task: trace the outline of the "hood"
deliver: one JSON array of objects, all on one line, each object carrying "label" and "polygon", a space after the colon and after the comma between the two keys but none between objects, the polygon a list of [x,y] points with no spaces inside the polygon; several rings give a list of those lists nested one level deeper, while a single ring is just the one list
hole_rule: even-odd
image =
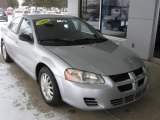
[{"label": "hood", "polygon": [[140,59],[136,57],[136,55],[132,52],[126,48],[122,46],[120,46],[110,41],[108,41],[104,42],[95,44],[85,45],[65,46],[45,46],[45,49],[55,54],[61,58],[65,61],[72,67],[78,69],[87,71],[103,75],[111,75],[123,73],[134,70],[142,66],[142,63]]}]

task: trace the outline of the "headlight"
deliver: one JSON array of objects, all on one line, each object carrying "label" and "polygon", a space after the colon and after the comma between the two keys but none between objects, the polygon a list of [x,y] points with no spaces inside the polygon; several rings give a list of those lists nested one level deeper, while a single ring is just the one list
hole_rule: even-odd
[{"label": "headlight", "polygon": [[64,74],[66,79],[67,80],[75,82],[83,83],[88,84],[104,84],[104,79],[100,76],[102,75],[100,75],[93,73],[88,72],[74,69],[66,69]]}]

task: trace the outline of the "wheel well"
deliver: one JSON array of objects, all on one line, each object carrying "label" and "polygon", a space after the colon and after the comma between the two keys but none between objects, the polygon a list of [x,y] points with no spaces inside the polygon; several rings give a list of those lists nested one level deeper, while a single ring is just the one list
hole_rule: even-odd
[{"label": "wheel well", "polygon": [[111,24],[112,26],[112,22],[110,21],[108,21],[107,24]]},{"label": "wheel well", "polygon": [[39,84],[38,78],[38,74],[42,67],[46,67],[50,68],[48,66],[43,63],[38,63],[37,67],[36,68],[36,75],[37,83]]},{"label": "wheel well", "polygon": [[[38,81],[38,74],[39,74],[39,72],[41,70],[42,67],[47,67],[53,73],[47,65],[43,63],[38,63],[36,67],[36,71],[35,72],[36,72],[36,79],[38,84],[39,84],[39,81]],[[59,89],[59,86],[58,83],[57,84],[58,85],[58,89]],[[61,92],[60,92],[60,96],[61,96]],[[53,75],[55,77],[54,74]],[[56,79],[55,80],[56,80]],[[56,81],[57,82],[57,81]],[[59,91],[60,91],[60,90]]]}]

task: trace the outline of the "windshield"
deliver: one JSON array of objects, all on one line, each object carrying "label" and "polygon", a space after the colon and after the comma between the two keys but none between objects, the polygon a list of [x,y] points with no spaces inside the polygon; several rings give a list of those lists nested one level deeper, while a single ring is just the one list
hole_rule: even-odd
[{"label": "windshield", "polygon": [[92,27],[86,23],[76,18],[48,18],[44,19],[35,20],[34,23],[34,24],[36,31],[37,37],[40,44],[47,45],[64,46],[71,45],[75,45],[92,44],[106,41],[106,39],[96,30]]}]

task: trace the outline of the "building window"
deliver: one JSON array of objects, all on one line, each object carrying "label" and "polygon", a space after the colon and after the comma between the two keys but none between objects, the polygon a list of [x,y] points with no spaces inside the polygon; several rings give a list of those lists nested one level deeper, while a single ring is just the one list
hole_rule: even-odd
[{"label": "building window", "polygon": [[[129,6],[130,0],[82,0],[81,6],[82,4],[81,10],[82,8],[81,14],[81,18],[85,20],[90,24],[97,29],[101,28],[101,32],[105,35],[113,36],[122,38],[126,38],[127,29],[128,23],[128,18]],[[101,14],[100,12],[101,10]]]},{"label": "building window", "polygon": [[81,6],[82,5],[81,11],[82,9],[81,14],[81,18],[86,21],[95,28],[98,29],[99,29],[100,25],[99,27],[100,17],[100,0],[82,0]]},{"label": "building window", "polygon": [[123,38],[127,38],[126,37],[128,22],[128,18],[129,4],[130,0],[103,0],[102,5],[102,33],[107,35],[119,37]]}]

